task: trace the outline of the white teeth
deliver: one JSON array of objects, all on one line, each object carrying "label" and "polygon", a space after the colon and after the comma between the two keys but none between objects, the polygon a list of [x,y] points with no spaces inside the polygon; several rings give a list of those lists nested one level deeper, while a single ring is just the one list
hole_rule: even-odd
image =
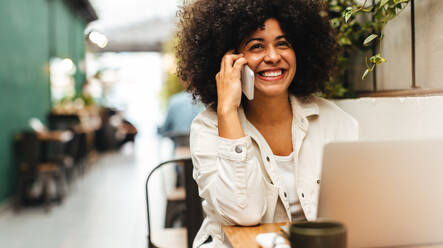
[{"label": "white teeth", "polygon": [[276,77],[281,75],[282,74],[282,70],[278,70],[280,71],[275,71],[263,72],[262,75],[266,77]]}]

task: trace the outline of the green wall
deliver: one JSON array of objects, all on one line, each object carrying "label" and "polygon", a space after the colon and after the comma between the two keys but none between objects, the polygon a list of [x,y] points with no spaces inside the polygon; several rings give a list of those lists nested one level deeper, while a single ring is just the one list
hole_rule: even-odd
[{"label": "green wall", "polygon": [[51,36],[54,37],[51,54],[56,57],[62,57],[60,58],[68,57],[72,59],[76,66],[77,70],[74,76],[76,84],[76,92],[80,92],[82,84],[86,78],[85,73],[80,70],[80,65],[84,59],[85,55],[85,49],[84,30],[86,25],[81,17],[73,13],[63,1],[59,0],[49,0],[54,20],[50,25],[52,32]]},{"label": "green wall", "polygon": [[[63,0],[20,0],[8,1],[0,0],[0,6],[0,129],[0,203],[9,197],[14,192],[16,177],[16,171],[14,166],[11,146],[14,135],[21,130],[28,128],[28,120],[32,117],[36,117],[46,123],[46,117],[51,107],[48,63],[51,52],[54,56],[71,57],[76,64],[83,59],[85,51],[83,33],[86,23],[67,7]],[[78,89],[84,79],[84,73],[79,73],[75,77]],[[51,13],[54,21],[50,23]]]},{"label": "green wall", "polygon": [[75,76],[76,88],[76,92],[81,92],[81,88],[83,84],[86,79],[86,73],[81,70],[85,70],[85,55],[86,45],[84,37],[84,32],[86,24],[83,21],[79,16],[76,16],[73,23],[72,32],[76,38],[72,40],[72,58],[76,66],[77,70]]}]

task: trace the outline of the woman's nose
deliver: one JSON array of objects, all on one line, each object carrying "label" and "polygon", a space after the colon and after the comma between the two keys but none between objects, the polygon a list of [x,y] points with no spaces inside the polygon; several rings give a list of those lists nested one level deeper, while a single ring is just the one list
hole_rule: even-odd
[{"label": "woman's nose", "polygon": [[266,53],[264,59],[265,62],[268,63],[272,63],[272,64],[276,63],[280,61],[281,57],[278,51],[275,47],[272,46],[267,49],[266,48]]}]

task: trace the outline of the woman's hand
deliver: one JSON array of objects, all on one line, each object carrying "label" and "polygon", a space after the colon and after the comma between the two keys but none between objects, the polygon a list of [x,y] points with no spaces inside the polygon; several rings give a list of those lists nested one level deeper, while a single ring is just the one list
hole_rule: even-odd
[{"label": "woman's hand", "polygon": [[243,56],[243,54],[234,54],[234,50],[231,50],[226,53],[222,59],[220,69],[216,76],[217,91],[218,97],[218,105],[217,112],[220,113],[236,112],[238,107],[240,106],[242,93],[241,84],[241,70],[243,65],[247,63],[247,60]]},{"label": "woman's hand", "polygon": [[240,105],[242,92],[241,85],[241,69],[243,65],[247,63],[247,61],[242,54],[236,54],[231,50],[226,53],[222,59],[220,71],[217,73],[216,77],[218,100],[217,111],[219,136],[222,137],[232,139],[237,139],[245,136],[239,120],[237,110]]}]

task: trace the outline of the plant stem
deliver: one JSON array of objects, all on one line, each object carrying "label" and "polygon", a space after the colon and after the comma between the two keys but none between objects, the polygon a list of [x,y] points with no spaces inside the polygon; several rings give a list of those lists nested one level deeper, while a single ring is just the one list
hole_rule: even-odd
[{"label": "plant stem", "polygon": [[362,10],[362,8],[363,10],[367,2],[367,0],[365,0],[361,7],[359,9],[358,8],[356,12],[358,12]]}]

